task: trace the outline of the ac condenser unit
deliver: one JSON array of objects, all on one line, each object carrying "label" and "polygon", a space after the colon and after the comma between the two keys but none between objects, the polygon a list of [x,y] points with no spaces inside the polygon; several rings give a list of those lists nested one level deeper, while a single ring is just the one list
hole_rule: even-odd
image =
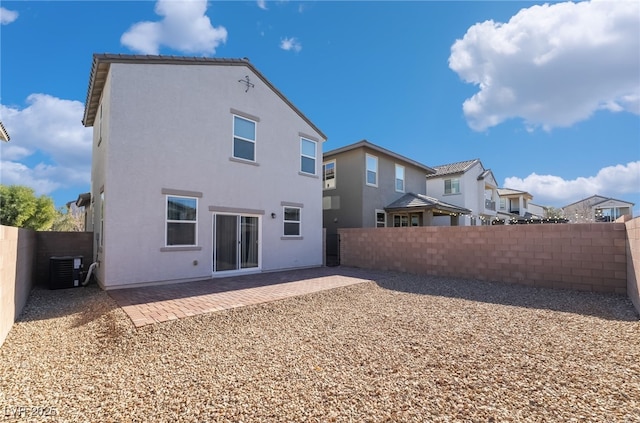
[{"label": "ac condenser unit", "polygon": [[61,257],[50,257],[49,282],[49,289],[60,289],[77,287],[81,286],[81,282],[83,266],[83,256],[65,256]]}]

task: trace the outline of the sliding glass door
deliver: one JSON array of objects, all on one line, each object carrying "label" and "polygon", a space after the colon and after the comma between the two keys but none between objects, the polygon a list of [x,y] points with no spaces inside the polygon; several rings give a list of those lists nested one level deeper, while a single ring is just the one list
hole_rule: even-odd
[{"label": "sliding glass door", "polygon": [[254,268],[259,267],[259,218],[254,216],[232,215],[216,214],[214,217],[214,253],[213,262],[214,266],[213,271],[218,272]]}]

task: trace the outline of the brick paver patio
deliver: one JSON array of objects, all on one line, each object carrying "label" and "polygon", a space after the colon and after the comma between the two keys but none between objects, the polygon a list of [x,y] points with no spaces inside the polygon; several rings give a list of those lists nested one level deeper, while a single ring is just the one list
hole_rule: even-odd
[{"label": "brick paver patio", "polygon": [[307,269],[247,275],[140,288],[131,288],[108,291],[109,294],[129,316],[136,327],[222,310],[284,299],[290,297],[371,281],[374,272],[363,269],[332,267]]}]

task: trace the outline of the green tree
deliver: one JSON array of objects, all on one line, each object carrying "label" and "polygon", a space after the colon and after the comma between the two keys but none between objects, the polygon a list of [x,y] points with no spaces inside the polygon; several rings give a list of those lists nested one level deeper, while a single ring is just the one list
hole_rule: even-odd
[{"label": "green tree", "polygon": [[51,228],[59,213],[56,209],[52,198],[44,195],[37,197],[34,190],[26,186],[12,185],[0,185],[0,224],[5,225],[43,231]]}]

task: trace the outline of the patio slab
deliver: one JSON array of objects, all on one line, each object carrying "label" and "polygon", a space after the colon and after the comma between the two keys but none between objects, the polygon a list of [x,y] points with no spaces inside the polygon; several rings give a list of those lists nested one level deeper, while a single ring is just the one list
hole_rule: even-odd
[{"label": "patio slab", "polygon": [[210,279],[201,281],[137,288],[127,288],[108,291],[108,293],[131,319],[136,327],[233,308],[280,300],[287,298],[371,281],[375,272],[363,269],[334,267],[315,268]]}]

